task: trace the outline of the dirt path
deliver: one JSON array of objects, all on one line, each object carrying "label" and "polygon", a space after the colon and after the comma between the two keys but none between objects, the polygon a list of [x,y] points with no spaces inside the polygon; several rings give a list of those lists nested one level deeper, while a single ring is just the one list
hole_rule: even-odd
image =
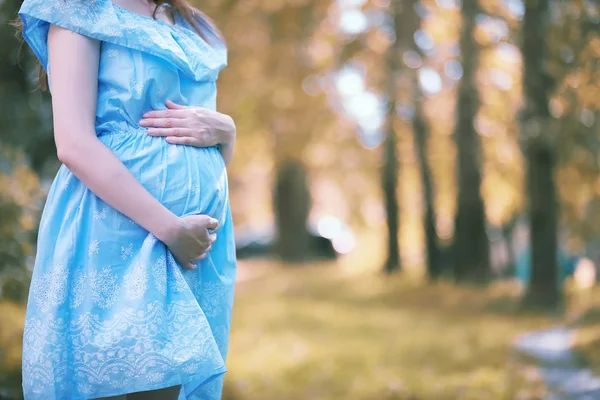
[{"label": "dirt path", "polygon": [[571,348],[574,333],[572,329],[567,327],[558,327],[548,330],[530,333],[519,338],[515,341],[514,347],[517,352],[533,359],[542,377],[549,389],[547,400],[600,400],[600,377],[596,377],[590,370],[582,365],[582,361]]}]

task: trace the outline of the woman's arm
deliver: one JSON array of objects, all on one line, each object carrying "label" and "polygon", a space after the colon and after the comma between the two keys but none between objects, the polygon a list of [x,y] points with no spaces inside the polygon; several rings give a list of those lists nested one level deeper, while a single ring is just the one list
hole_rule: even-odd
[{"label": "woman's arm", "polygon": [[[169,246],[173,246],[178,252],[175,256],[182,254],[182,231],[198,230],[197,226],[191,227],[170,211],[156,199],[142,186],[122,163],[97,137],[94,129],[97,104],[97,89],[100,42],[54,25],[49,29],[48,42],[52,87],[52,99],[55,139],[59,158],[91,191],[108,204],[130,218]],[[184,266],[192,267],[190,257],[184,257]]]},{"label": "woman's arm", "polygon": [[234,154],[235,146],[235,132],[225,140],[220,141],[220,152],[224,160],[226,166],[228,166],[232,159]]},{"label": "woman's arm", "polygon": [[236,136],[236,127],[232,118],[228,115],[200,107],[178,105],[167,99],[166,103],[167,109],[150,111],[143,115],[140,125],[148,128],[148,134],[152,136],[165,136],[167,143],[187,145],[198,147],[207,147],[219,144],[221,154],[227,166],[232,159],[234,152]]},{"label": "woman's arm", "polygon": [[97,103],[97,88],[100,42],[65,29],[52,25],[48,36],[49,62],[52,73],[52,102],[55,138],[59,159],[93,192],[104,201],[136,222],[162,240],[168,237],[178,224],[178,218],[155,199],[135,178],[120,161],[96,136],[94,128]]}]

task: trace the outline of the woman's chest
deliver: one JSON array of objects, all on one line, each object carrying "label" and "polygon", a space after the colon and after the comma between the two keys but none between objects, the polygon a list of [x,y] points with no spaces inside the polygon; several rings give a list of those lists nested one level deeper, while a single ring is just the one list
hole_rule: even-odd
[{"label": "woman's chest", "polygon": [[98,77],[101,82],[107,81],[122,82],[134,80],[145,80],[155,78],[167,79],[172,76],[180,76],[180,71],[174,63],[149,52],[130,48],[107,42],[101,42]]},{"label": "woman's chest", "polygon": [[216,95],[216,83],[214,79],[197,80],[191,79],[175,64],[147,51],[141,51],[109,43],[103,42],[101,48],[99,67],[99,97],[105,96],[113,102],[121,100],[129,102],[137,100],[155,102],[175,97],[187,99],[189,105],[201,103],[209,105],[214,102]]}]

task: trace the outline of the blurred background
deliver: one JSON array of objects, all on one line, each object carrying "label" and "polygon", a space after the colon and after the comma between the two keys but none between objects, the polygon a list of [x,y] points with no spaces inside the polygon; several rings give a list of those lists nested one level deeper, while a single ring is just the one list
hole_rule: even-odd
[{"label": "blurred background", "polygon": [[[328,399],[540,399],[567,390],[546,376],[549,360],[526,351],[538,342],[548,345],[541,350],[570,356],[561,365],[587,380],[564,374],[562,381],[600,399],[600,289],[596,287],[600,258],[600,5],[595,0],[195,0],[193,3],[214,19],[229,43],[229,65],[219,76],[219,111],[233,116],[238,128],[236,155],[229,171],[238,258],[238,285],[232,327],[225,400]],[[16,16],[21,0],[0,0],[0,399],[20,399],[20,357],[25,304],[42,204],[59,164],[52,136],[49,94],[36,90],[36,65],[27,45],[20,48],[8,22]],[[519,340],[529,332],[561,333],[522,347]]]}]

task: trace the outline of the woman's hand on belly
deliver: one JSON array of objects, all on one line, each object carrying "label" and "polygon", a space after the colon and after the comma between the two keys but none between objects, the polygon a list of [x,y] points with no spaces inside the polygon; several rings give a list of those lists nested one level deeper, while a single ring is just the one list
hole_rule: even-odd
[{"label": "woman's hand on belly", "polygon": [[177,261],[186,269],[195,269],[196,267],[192,262],[204,259],[207,255],[216,239],[216,234],[208,232],[211,230],[216,230],[218,226],[218,221],[206,215],[188,215],[180,218],[180,223],[177,229],[172,232],[173,233],[163,240]]},{"label": "woman's hand on belly", "polygon": [[225,164],[228,164],[233,156],[236,133],[236,127],[232,118],[228,115],[200,107],[179,105],[167,100],[166,105],[168,109],[164,110],[156,110],[145,113],[140,121],[140,126],[148,128],[147,132],[151,136],[161,136],[166,137],[166,141],[171,144],[187,145],[197,147],[208,147],[219,145]]}]

